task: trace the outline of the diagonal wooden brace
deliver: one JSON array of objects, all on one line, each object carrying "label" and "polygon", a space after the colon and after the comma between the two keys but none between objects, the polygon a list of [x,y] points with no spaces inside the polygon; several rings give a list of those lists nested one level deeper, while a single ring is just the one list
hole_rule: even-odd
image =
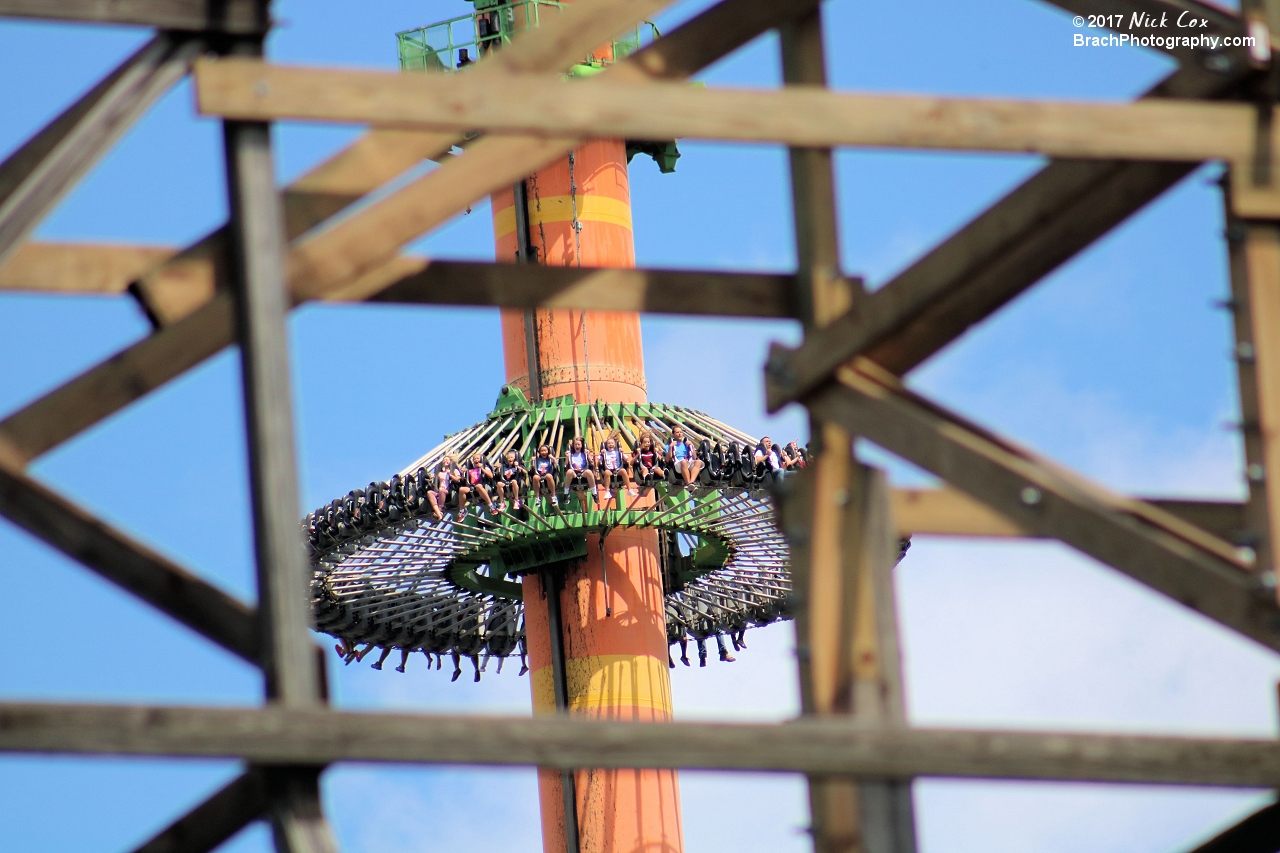
[{"label": "diagonal wooden brace", "polygon": [[1280,612],[1272,596],[1235,547],[1148,503],[1118,496],[907,391],[895,377],[863,358],[854,367],[840,368],[837,381],[805,400],[814,415],[840,424],[938,476],[1001,514],[1030,534],[1055,538],[1271,649],[1280,650]]}]

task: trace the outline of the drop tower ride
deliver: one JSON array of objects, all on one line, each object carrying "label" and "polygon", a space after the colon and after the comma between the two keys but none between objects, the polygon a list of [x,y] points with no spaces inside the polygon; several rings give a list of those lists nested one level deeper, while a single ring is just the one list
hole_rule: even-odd
[{"label": "drop tower ride", "polygon": [[[753,456],[756,440],[696,410],[647,401],[639,314],[541,308],[501,311],[506,382],[488,419],[456,434],[392,477],[352,491],[311,513],[304,521],[314,568],[312,589],[316,626],[341,640],[338,651],[350,663],[381,647],[376,669],[398,648],[402,673],[412,652],[422,652],[438,670],[450,655],[456,681],[469,658],[477,682],[490,664],[518,655],[530,677],[533,711],[659,723],[672,719],[669,645],[694,640],[705,666],[707,639],[738,645],[746,629],[786,618],[790,583],[787,545],[774,526],[766,473]],[[594,139],[491,198],[497,261],[616,269],[635,267],[628,162],[635,153],[650,154],[664,173],[675,170],[676,144]],[[545,853],[682,853],[678,778],[673,770],[591,769],[572,772],[538,771]],[[542,443],[563,463],[575,438],[597,453],[609,437],[633,455],[646,435],[663,448],[682,429],[703,468],[694,483],[671,471],[633,496],[616,486],[608,497],[579,491],[503,506],[440,487],[442,473],[475,459],[494,467],[510,452],[527,466]],[[551,0],[475,0],[474,14],[398,34],[402,68],[447,73],[464,68],[563,5]],[[640,30],[573,63],[569,76],[590,76],[641,46]]]},{"label": "drop tower ride", "polygon": [[[587,535],[586,558],[562,573],[527,574],[523,581],[525,602],[536,602],[551,594],[560,599],[550,609],[527,605],[525,623],[535,713],[556,712],[553,615],[560,614],[567,695],[560,699],[569,712],[609,719],[662,722],[671,719],[672,710],[658,532],[649,528]],[[520,184],[492,196],[496,257],[501,261],[616,268],[635,266],[626,144],[620,140],[595,140],[578,147],[565,159],[539,170]],[[635,404],[647,401],[639,314],[632,312],[503,309],[502,332],[507,384],[523,389],[532,402],[569,395],[579,404],[604,403]],[[588,851],[682,851],[677,775],[671,770],[586,770],[573,775],[580,850]],[[566,774],[539,771],[544,849],[550,853],[566,850]]]}]

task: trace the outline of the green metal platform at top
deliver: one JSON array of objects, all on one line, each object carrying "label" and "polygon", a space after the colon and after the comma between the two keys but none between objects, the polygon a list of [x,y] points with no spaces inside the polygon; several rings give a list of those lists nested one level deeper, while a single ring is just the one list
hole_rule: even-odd
[{"label": "green metal platform at top", "polygon": [[[475,0],[473,13],[397,33],[400,63],[402,70],[452,71],[478,59],[493,48],[509,42],[514,35],[527,29],[538,26],[550,16],[558,14],[568,4],[552,0]],[[612,41],[612,58],[588,56],[575,66],[574,73],[584,76],[634,52],[658,35],[654,25],[646,22],[627,34]]]}]

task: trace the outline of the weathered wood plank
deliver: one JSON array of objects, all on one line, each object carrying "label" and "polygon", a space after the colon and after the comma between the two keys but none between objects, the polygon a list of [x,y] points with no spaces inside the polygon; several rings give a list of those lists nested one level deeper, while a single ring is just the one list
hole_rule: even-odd
[{"label": "weathered wood plank", "polygon": [[778,318],[790,317],[790,301],[794,278],[790,275],[645,269],[605,269],[468,262],[423,261],[423,267],[378,290],[368,301],[389,303],[640,311],[658,313]]},{"label": "weathered wood plank", "polygon": [[741,90],[692,87],[664,82],[611,82],[607,73],[584,84],[549,75],[510,75],[500,78],[470,79],[465,75],[410,75],[373,71],[281,66],[237,58],[205,59],[196,64],[198,108],[206,114],[248,120],[299,119],[447,130],[480,129],[493,133],[552,137],[697,138],[728,141],[780,143],[795,147],[822,148],[849,146],[971,150],[1036,153],[1065,158],[1138,159],[1197,162],[1206,160],[1249,161],[1253,156],[1258,115],[1253,105],[1155,99],[1122,104],[836,93],[811,85],[790,85],[782,89]]},{"label": "weathered wood plank", "polygon": [[176,247],[95,243],[43,242],[27,241],[20,245],[0,267],[0,291],[21,291],[39,293],[84,294],[121,294],[139,276],[172,257],[178,251]]},{"label": "weathered wood plank", "polygon": [[264,764],[322,764],[340,761],[542,766],[560,769],[625,767],[749,770],[900,779],[922,776],[1086,781],[1280,788],[1280,744],[1273,739],[1247,740],[1021,732],[867,728],[836,720],[800,720],[783,724],[627,723],[551,716],[528,718],[360,713],[317,710],[68,705],[0,703],[0,752],[238,757]]},{"label": "weathered wood plank", "polygon": [[[385,303],[517,307],[558,307],[591,310],[623,310],[659,313],[772,318],[789,318],[794,275],[683,270],[576,268],[433,260],[403,255],[385,276],[358,282],[325,295],[325,301],[368,301]],[[0,289],[42,293],[119,294],[135,279],[177,252],[171,247],[62,243],[26,243],[0,271]],[[169,300],[190,298],[190,292],[174,284]]]},{"label": "weathered wood plank", "polygon": [[[806,475],[795,480],[790,501],[779,505],[780,517],[790,543],[796,602],[797,663],[804,715],[857,714],[853,706],[854,662],[853,640],[858,620],[857,580],[866,554],[861,546],[864,482],[852,451],[852,438],[842,426],[810,416],[810,429],[815,457]],[[831,148],[790,148],[789,152],[793,222],[798,264],[794,294],[795,312],[807,330],[826,325],[864,298],[860,281],[856,288],[842,276],[836,191]],[[807,781],[814,853],[842,853],[857,849],[868,824],[880,823],[876,807],[866,808],[865,786],[852,779],[809,776]],[[823,11],[819,6],[779,28],[783,81],[789,87],[826,87]]]},{"label": "weathered wood plank", "polygon": [[46,487],[22,473],[0,463],[0,512],[19,526],[174,619],[256,666],[258,658],[258,634],[254,610],[145,546],[125,536]]},{"label": "weathered wood plank", "polygon": [[279,853],[337,853],[338,849],[335,837],[323,814],[319,786],[320,767],[267,767],[261,769],[268,791],[275,847]]},{"label": "weathered wood plank", "polygon": [[1121,571],[1140,582],[1267,647],[1280,650],[1280,608],[1255,576],[1250,574],[1234,547],[1148,504],[1115,495],[906,391],[892,376],[864,358],[855,369],[841,368],[839,383],[824,388],[807,401],[816,416],[831,419],[946,480],[1032,534],[1053,537]]},{"label": "weathered wood plank", "polygon": [[[1038,535],[1022,530],[1016,524],[980,502],[953,488],[895,488],[891,493],[893,516],[900,536],[927,535],[970,537],[1009,537],[1038,538]],[[1249,531],[1245,505],[1239,502],[1140,497],[1136,499],[1179,518],[1226,542],[1243,544],[1242,537]]]},{"label": "weathered wood plank", "polygon": [[[1253,233],[1250,225],[1233,214],[1229,198],[1229,182],[1224,182],[1224,208],[1231,294],[1228,304],[1232,320],[1240,421],[1239,425],[1245,466],[1248,497],[1246,511],[1247,523],[1241,528],[1250,532],[1244,543],[1255,549],[1260,565],[1273,565],[1266,478],[1248,478],[1251,466],[1262,466],[1251,470],[1265,472],[1264,445],[1259,412],[1259,394],[1255,340],[1257,331],[1252,319],[1249,247],[1251,236],[1256,240],[1263,235]],[[1267,223],[1258,223],[1257,228],[1265,231]],[[1270,341],[1263,341],[1264,349]]]},{"label": "weathered wood plank", "polygon": [[136,849],[133,853],[210,853],[253,821],[262,817],[267,807],[267,801],[262,772],[251,769],[232,781]]},{"label": "weathered wood plank", "polygon": [[38,223],[152,104],[186,74],[192,62],[205,45],[201,40],[164,32],[136,51],[98,84],[0,164],[0,264],[21,243]]},{"label": "weathered wood plank", "polygon": [[230,221],[231,262],[247,429],[259,600],[259,627],[262,666],[270,700],[301,708],[320,702],[322,697],[310,639],[310,570],[299,525],[298,490],[286,319],[290,305],[285,286],[283,215],[275,186],[269,125],[258,123],[226,122],[224,128]]},{"label": "weathered wood plank", "polygon": [[[905,728],[901,665],[892,572],[898,558],[898,534],[883,473],[857,463],[848,444],[827,449],[800,475],[785,481],[779,504],[780,526],[791,546],[798,658],[801,674],[802,704],[805,714],[830,719],[848,719],[864,726]],[[915,848],[914,811],[909,783],[810,777],[809,789],[815,851],[831,853],[853,849],[873,853],[911,853]],[[814,534],[827,523],[839,529],[835,543],[825,543]]]},{"label": "weathered wood plank", "polygon": [[931,535],[974,537],[1025,537],[1029,535],[1011,521],[980,502],[955,489],[945,487],[923,489],[901,488],[893,489],[890,496],[894,521],[900,536]]},{"label": "weathered wood plank", "polygon": [[[0,455],[27,463],[212,355],[232,341],[229,300],[215,296],[209,282],[210,302],[181,320],[182,329],[168,328],[126,349],[0,422]],[[725,0],[615,67],[614,71],[625,68],[634,76],[687,77],[775,25],[816,5],[817,0],[796,0],[787,5],[751,0]],[[334,192],[340,195],[342,185],[362,173],[359,163],[378,158],[364,150],[352,160],[332,160],[312,175],[327,174]],[[202,243],[210,257],[221,257],[221,250],[209,246],[221,239],[222,231]],[[497,55],[514,55],[514,44]],[[575,4],[560,20],[584,4]],[[339,283],[330,289],[336,293],[345,285]],[[185,253],[174,260],[185,261]],[[318,191],[316,182],[309,191]]]},{"label": "weathered wood plank", "polygon": [[1247,461],[1246,477],[1251,486],[1251,498],[1255,497],[1255,486],[1261,486],[1256,497],[1262,500],[1261,506],[1255,507],[1255,516],[1265,525],[1260,532],[1269,544],[1268,553],[1272,570],[1279,570],[1276,541],[1280,531],[1280,222],[1254,222],[1247,226],[1243,249],[1248,291],[1248,317],[1250,324],[1245,347],[1237,343],[1237,360],[1252,362],[1256,419],[1257,458]]}]

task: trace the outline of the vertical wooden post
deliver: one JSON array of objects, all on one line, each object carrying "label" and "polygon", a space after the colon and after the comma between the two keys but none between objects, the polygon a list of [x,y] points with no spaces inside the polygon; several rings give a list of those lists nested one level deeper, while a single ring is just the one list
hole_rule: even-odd
[{"label": "vertical wooden post", "polygon": [[[1275,566],[1272,532],[1280,523],[1273,514],[1280,501],[1280,475],[1270,476],[1280,465],[1280,413],[1273,411],[1280,398],[1280,343],[1280,256],[1280,241],[1275,224],[1247,222],[1233,216],[1228,193],[1226,222],[1231,291],[1230,307],[1234,326],[1234,347],[1241,411],[1241,429],[1248,494],[1245,509],[1247,538],[1237,543],[1254,549],[1259,570]],[[1273,376],[1270,395],[1263,395],[1263,373]],[[1273,407],[1270,416],[1263,413],[1264,398]],[[1272,466],[1268,469],[1268,449]]]},{"label": "vertical wooden post", "polygon": [[233,270],[246,411],[260,605],[264,671],[270,700],[284,705],[304,707],[321,703],[321,693],[309,634],[309,573],[300,530],[285,320],[287,309],[284,275],[282,217],[273,175],[269,126],[255,122],[225,122],[224,131],[230,187]]},{"label": "vertical wooden post", "polygon": [[[862,294],[841,274],[832,153],[830,149],[791,148],[789,152],[798,268],[796,291],[793,295],[797,316],[808,326],[825,326],[852,307]],[[825,58],[822,37],[821,6],[780,28],[784,82],[789,85],[826,85]]]},{"label": "vertical wooden post", "polygon": [[[840,454],[831,447],[799,476],[788,481],[780,506],[780,524],[789,541],[796,611],[797,653],[800,665],[803,713],[819,716],[845,715],[868,724],[890,727],[905,726],[901,662],[892,572],[898,556],[898,540],[889,505],[889,490],[883,472],[858,463],[850,451]],[[819,853],[915,853],[915,834],[910,782],[810,779],[810,794],[815,850]],[[834,528],[836,536],[823,535]]]},{"label": "vertical wooden post", "polygon": [[1237,360],[1241,367],[1242,379],[1252,372],[1254,382],[1252,390],[1256,401],[1256,421],[1250,429],[1252,454],[1246,458],[1246,474],[1250,487],[1250,515],[1263,518],[1262,535],[1267,544],[1265,557],[1274,571],[1277,563],[1276,531],[1280,530],[1280,222],[1251,222],[1246,225],[1244,251],[1247,282],[1247,330],[1249,339],[1237,342]]},{"label": "vertical wooden post", "polygon": [[[224,122],[224,138],[230,211],[231,276],[235,293],[246,413],[258,585],[262,665],[269,702],[293,708],[312,708],[325,702],[323,680],[309,632],[310,614],[309,570],[300,530],[286,323],[287,307],[282,205],[275,185],[269,124],[257,122]],[[283,853],[331,853],[337,846],[321,812],[318,786],[319,768],[271,768],[266,777],[276,848]],[[246,45],[246,52],[260,53],[260,44]]]},{"label": "vertical wooden post", "polygon": [[[896,557],[896,541],[883,478],[858,464],[852,455],[852,436],[836,425],[810,420],[816,463],[792,485],[783,510],[784,529],[792,540],[792,570],[797,599],[797,644],[804,714],[849,714],[884,725],[903,724],[899,660],[890,573]],[[795,308],[807,329],[825,326],[856,305],[864,294],[841,273],[832,153],[829,149],[791,149],[790,156],[798,269]],[[852,780],[809,779],[812,828],[816,853],[915,853],[914,826],[909,783],[857,783]],[[817,8],[780,29],[784,78],[786,84],[826,85],[821,8]],[[885,546],[881,539],[893,546],[885,564]]]}]

